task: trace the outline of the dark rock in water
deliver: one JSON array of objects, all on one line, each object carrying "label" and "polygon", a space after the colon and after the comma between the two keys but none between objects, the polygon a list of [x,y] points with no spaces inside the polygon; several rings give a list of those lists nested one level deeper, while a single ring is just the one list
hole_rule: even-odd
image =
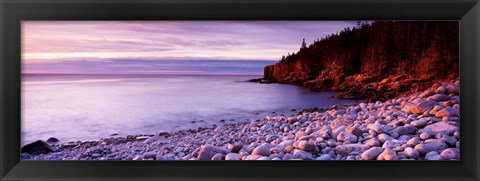
[{"label": "dark rock in water", "polygon": [[196,121],[191,121],[191,123],[196,123]]},{"label": "dark rock in water", "polygon": [[291,111],[296,111],[296,109],[291,109]]},{"label": "dark rock in water", "polygon": [[275,83],[274,81],[270,80],[266,80],[262,78],[258,78],[256,79],[252,79],[245,81],[248,82],[253,82],[263,84],[268,84]]},{"label": "dark rock in water", "polygon": [[54,137],[50,137],[49,140],[48,138],[46,142],[52,144],[57,143],[60,141],[58,139]]},{"label": "dark rock in water", "polygon": [[136,138],[134,137],[136,136],[131,135],[127,135],[126,139],[130,141]]},{"label": "dark rock in water", "polygon": [[224,122],[226,121],[222,119],[221,121],[220,119],[220,122]]},{"label": "dark rock in water", "polygon": [[170,133],[166,132],[162,132],[158,133],[158,136],[162,136],[167,137],[171,136]]},{"label": "dark rock in water", "polygon": [[26,145],[21,148],[21,153],[26,153],[33,154],[44,153],[53,152],[54,150],[49,144],[41,140],[39,140],[37,141]]},{"label": "dark rock in water", "polygon": [[118,136],[120,134],[114,133],[109,136]]},{"label": "dark rock in water", "polygon": [[122,137],[118,137],[116,138],[111,138],[107,140],[107,144],[118,144],[125,143],[126,141],[126,139]]}]

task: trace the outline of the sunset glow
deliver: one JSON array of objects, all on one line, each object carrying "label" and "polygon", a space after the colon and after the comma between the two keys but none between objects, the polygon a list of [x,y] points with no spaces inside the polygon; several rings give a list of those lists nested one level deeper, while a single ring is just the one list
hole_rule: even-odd
[{"label": "sunset glow", "polygon": [[[304,37],[309,45],[314,40],[339,31],[346,27],[355,26],[357,22],[344,22],[324,21],[320,22],[240,21],[231,22],[219,21],[104,21],[79,21],[75,22],[51,21],[23,21],[22,26],[22,49],[23,73],[111,73],[158,73],[165,72],[226,73],[233,72],[249,74],[262,74],[264,66],[276,62],[284,55],[296,51]],[[234,63],[226,65],[225,61],[234,61]],[[195,61],[204,61],[199,64]]]}]

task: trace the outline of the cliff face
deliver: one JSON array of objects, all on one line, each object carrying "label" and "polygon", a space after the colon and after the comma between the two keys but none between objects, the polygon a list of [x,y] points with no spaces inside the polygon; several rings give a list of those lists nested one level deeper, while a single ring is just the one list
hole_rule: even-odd
[{"label": "cliff face", "polygon": [[279,63],[265,67],[264,79],[280,83],[292,84],[304,86],[314,90],[336,90],[345,92],[343,96],[347,98],[363,98],[386,99],[406,91],[419,91],[431,86],[436,81],[458,78],[459,60],[459,31],[458,22],[452,21],[438,22],[434,21],[426,22],[419,21],[403,22],[384,21],[361,25],[352,29],[347,28],[335,35],[331,35],[316,41],[307,47],[304,43],[298,52],[284,56]]}]

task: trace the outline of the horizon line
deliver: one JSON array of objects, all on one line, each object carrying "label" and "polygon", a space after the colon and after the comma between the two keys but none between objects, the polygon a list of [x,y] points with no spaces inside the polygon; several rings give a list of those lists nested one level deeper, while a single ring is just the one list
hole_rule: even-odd
[{"label": "horizon line", "polygon": [[207,74],[189,74],[163,73],[140,73],[131,74],[133,73],[21,73],[21,75],[229,75],[233,76],[237,75],[254,76],[263,76],[263,74],[217,74],[215,73],[211,74],[205,73]]}]

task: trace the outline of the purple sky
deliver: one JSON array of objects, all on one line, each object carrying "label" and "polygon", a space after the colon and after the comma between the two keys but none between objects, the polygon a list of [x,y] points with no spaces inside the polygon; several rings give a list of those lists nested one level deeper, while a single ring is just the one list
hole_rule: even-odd
[{"label": "purple sky", "polygon": [[346,27],[352,27],[356,25],[356,21],[234,21],[229,22],[225,21],[22,21],[22,64],[24,73],[57,73],[86,74],[93,73],[116,74],[133,73],[137,74],[148,73],[229,74],[249,74],[262,75],[264,65],[272,64],[280,59],[282,55],[298,51],[303,37],[309,45],[316,39],[340,31]]}]

